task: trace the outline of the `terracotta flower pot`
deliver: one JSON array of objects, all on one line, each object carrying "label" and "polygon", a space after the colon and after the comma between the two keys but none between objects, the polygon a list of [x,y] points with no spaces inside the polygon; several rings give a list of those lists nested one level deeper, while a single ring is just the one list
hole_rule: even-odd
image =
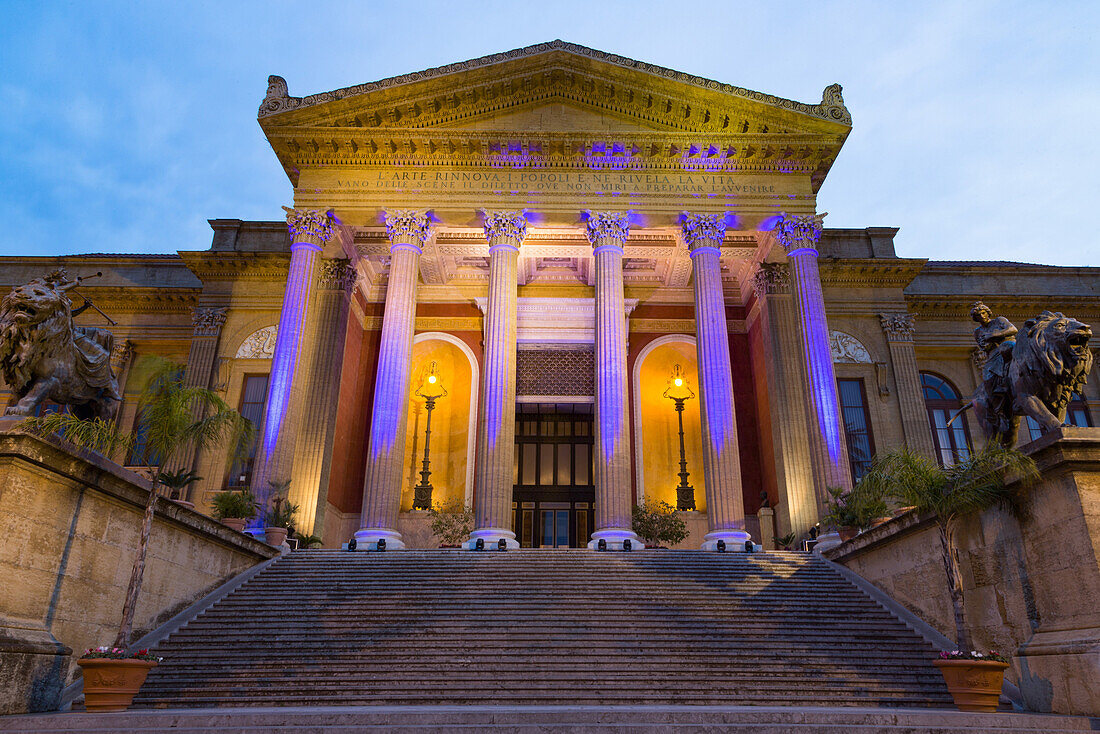
[{"label": "terracotta flower pot", "polygon": [[1007,663],[985,660],[941,660],[934,661],[934,665],[939,669],[958,709],[962,711],[991,713],[996,711],[1003,683],[1004,671],[1009,667]]},{"label": "terracotta flower pot", "polygon": [[837,530],[841,541],[848,541],[855,537],[859,533],[859,528],[851,526],[845,526],[837,528]]},{"label": "terracotta flower pot", "polygon": [[238,532],[243,532],[247,522],[246,518],[223,518],[221,521],[222,524]]},{"label": "terracotta flower pot", "polygon": [[288,532],[288,528],[278,527],[265,527],[265,539],[268,544],[274,546],[281,546],[285,542]]},{"label": "terracotta flower pot", "polygon": [[126,710],[144,682],[148,673],[158,663],[152,660],[91,658],[76,661],[83,671],[83,687],[86,709],[90,712],[113,712]]}]

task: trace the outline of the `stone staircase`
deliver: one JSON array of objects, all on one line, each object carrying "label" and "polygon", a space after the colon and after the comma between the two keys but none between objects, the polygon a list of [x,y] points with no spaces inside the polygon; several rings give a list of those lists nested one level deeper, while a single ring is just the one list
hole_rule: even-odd
[{"label": "stone staircase", "polygon": [[687,551],[642,551],[619,553],[567,550],[493,552],[435,551],[367,552],[310,551],[288,554],[177,631],[156,649],[166,660],[152,672],[135,703],[135,707],[533,705],[607,706],[646,705],[952,707],[929,644],[817,557],[799,553],[718,554]]}]

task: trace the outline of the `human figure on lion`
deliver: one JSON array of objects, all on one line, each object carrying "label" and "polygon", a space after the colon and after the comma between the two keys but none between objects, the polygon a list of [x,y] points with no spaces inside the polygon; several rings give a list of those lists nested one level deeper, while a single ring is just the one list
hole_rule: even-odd
[{"label": "human figure on lion", "polygon": [[74,326],[73,317],[92,305],[86,300],[82,306],[74,310],[67,292],[80,284],[82,278],[70,279],[63,268],[11,290],[0,302],[0,372],[13,392],[16,401],[5,410],[6,415],[32,415],[41,403],[47,400],[71,406],[74,414],[82,417],[112,419],[120,402],[117,383],[110,362],[114,338],[110,330],[94,327]]},{"label": "human figure on lion", "polygon": [[1090,326],[1059,312],[1042,311],[1036,318],[1026,320],[1022,333],[1003,317],[994,318],[990,309],[978,301],[972,308],[971,317],[980,325],[975,331],[975,339],[979,347],[988,355],[983,370],[982,380],[971,401],[954,416],[949,423],[966,410],[973,407],[984,434],[991,440],[1013,448],[1016,444],[1020,421],[1023,416],[1031,417],[1045,433],[1064,424],[1069,400],[1084,386],[1093,363],[1093,356],[1088,344],[1092,334]]}]

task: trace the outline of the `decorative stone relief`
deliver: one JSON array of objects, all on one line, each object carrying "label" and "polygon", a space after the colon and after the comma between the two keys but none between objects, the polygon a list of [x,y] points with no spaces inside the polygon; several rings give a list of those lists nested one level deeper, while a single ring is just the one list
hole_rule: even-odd
[{"label": "decorative stone relief", "polygon": [[274,352],[277,334],[277,325],[272,325],[258,330],[250,335],[243,341],[235,354],[235,358],[252,359],[272,359]]},{"label": "decorative stone relief", "polygon": [[777,239],[788,254],[794,251],[807,248],[816,250],[822,229],[822,224],[825,214],[817,215],[805,215],[797,216],[781,213],[773,231]]},{"label": "decorative stone relief", "polygon": [[287,213],[288,230],[292,238],[296,240],[304,237],[313,238],[327,243],[332,237],[334,220],[331,211],[325,212],[318,210],[306,210],[294,209],[284,206],[283,208]]},{"label": "decorative stone relief", "polygon": [[904,313],[894,313],[890,314],[879,314],[882,327],[887,337],[888,341],[912,341],[915,328],[915,318],[912,314]]},{"label": "decorative stone relief", "polygon": [[726,226],[726,214],[693,214],[686,211],[682,213],[681,226],[684,239],[690,248],[694,249],[697,242],[701,240],[721,243],[725,238]]},{"label": "decorative stone relief", "polygon": [[871,364],[873,361],[868,351],[856,337],[841,331],[830,330],[830,345],[833,363],[850,363]]},{"label": "decorative stone relief", "polygon": [[216,308],[196,308],[192,309],[193,327],[193,335],[197,337],[217,337],[226,320],[227,310],[226,306]]},{"label": "decorative stone relief", "polygon": [[790,293],[790,276],[789,267],[782,263],[765,263],[760,264],[758,270],[752,275],[752,286],[758,298],[775,293]]},{"label": "decorative stone relief", "polygon": [[483,210],[485,236],[491,245],[502,239],[509,239],[518,247],[526,237],[527,223],[524,210],[516,211],[487,211]]},{"label": "decorative stone relief", "polygon": [[353,291],[358,279],[358,271],[345,259],[323,259],[320,264],[318,282],[320,289],[333,290],[343,290],[349,293]]},{"label": "decorative stone relief", "polygon": [[620,245],[624,243],[629,235],[629,225],[626,212],[598,212],[587,210],[586,231],[589,242],[593,245],[604,239],[614,239],[619,241]]},{"label": "decorative stone relief", "polygon": [[387,235],[391,242],[405,242],[422,246],[427,240],[430,234],[431,220],[429,215],[425,212],[414,210],[388,210],[384,212]]},{"label": "decorative stone relief", "polygon": [[117,377],[125,370],[132,358],[134,353],[134,346],[132,341],[127,338],[115,343],[111,353],[111,366],[114,373]]}]

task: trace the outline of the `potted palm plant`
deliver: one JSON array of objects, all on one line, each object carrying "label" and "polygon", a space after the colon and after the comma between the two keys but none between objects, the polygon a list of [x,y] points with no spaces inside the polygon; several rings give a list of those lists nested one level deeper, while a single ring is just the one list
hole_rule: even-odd
[{"label": "potted palm plant", "polygon": [[634,505],[632,513],[632,530],[645,541],[646,548],[668,548],[663,544],[674,545],[686,539],[689,533],[686,524],[671,504],[650,497],[645,499],[641,505]]},{"label": "potted palm plant", "polygon": [[213,497],[213,516],[223,524],[238,532],[242,532],[249,520],[257,515],[257,499],[249,488],[222,492]]},{"label": "potted palm plant", "polygon": [[962,518],[1001,503],[1015,509],[1015,490],[1006,483],[1006,476],[1011,476],[1023,486],[1038,478],[1038,471],[1030,457],[991,441],[987,446],[945,468],[923,456],[904,449],[876,456],[869,473],[861,481],[867,491],[899,502],[933,518],[937,528],[942,561],[953,609],[958,649],[944,654],[935,663],[943,675],[959,710],[992,712],[996,709],[1008,660],[994,653],[982,653],[976,650],[966,624],[962,577],[959,568],[957,536]]},{"label": "potted palm plant", "polygon": [[285,542],[287,536],[293,526],[294,518],[300,507],[290,502],[288,498],[289,489],[291,482],[287,481],[280,482],[269,480],[271,488],[272,504],[270,508],[265,511],[264,519],[265,523],[265,539],[268,544],[275,546],[282,546]]},{"label": "potted palm plant", "polygon": [[169,499],[190,509],[194,509],[194,503],[185,499],[186,488],[191,484],[202,480],[203,478],[192,471],[182,468],[173,472],[161,470],[156,474],[156,481],[169,490]]},{"label": "potted palm plant", "polygon": [[[159,457],[162,465],[170,465],[185,446],[193,446],[198,452],[222,443],[229,443],[231,461],[242,455],[250,443],[254,432],[251,422],[227,405],[214,390],[185,385],[182,365],[160,358],[149,357],[142,361],[141,368],[148,370],[149,379],[138,403],[139,426],[134,430],[143,434],[148,452]],[[118,633],[112,646],[90,649],[77,663],[88,671],[85,701],[89,711],[126,709],[144,679],[145,675],[156,663],[147,652],[129,650],[136,607],[143,580],[150,536],[163,473],[156,473],[152,482],[143,515],[140,536],[127,589]],[[84,420],[68,413],[54,413],[26,419],[19,425],[30,433],[43,436],[60,435],[64,440],[108,457],[120,455],[134,445],[134,433],[123,432],[116,422],[99,419]],[[115,690],[124,685],[130,692]]]},{"label": "potted palm plant", "polygon": [[839,534],[841,542],[849,540],[863,529],[869,527],[875,519],[887,513],[887,506],[878,488],[860,481],[851,491],[836,487],[828,487],[827,513],[822,519],[822,524],[835,529]]}]

